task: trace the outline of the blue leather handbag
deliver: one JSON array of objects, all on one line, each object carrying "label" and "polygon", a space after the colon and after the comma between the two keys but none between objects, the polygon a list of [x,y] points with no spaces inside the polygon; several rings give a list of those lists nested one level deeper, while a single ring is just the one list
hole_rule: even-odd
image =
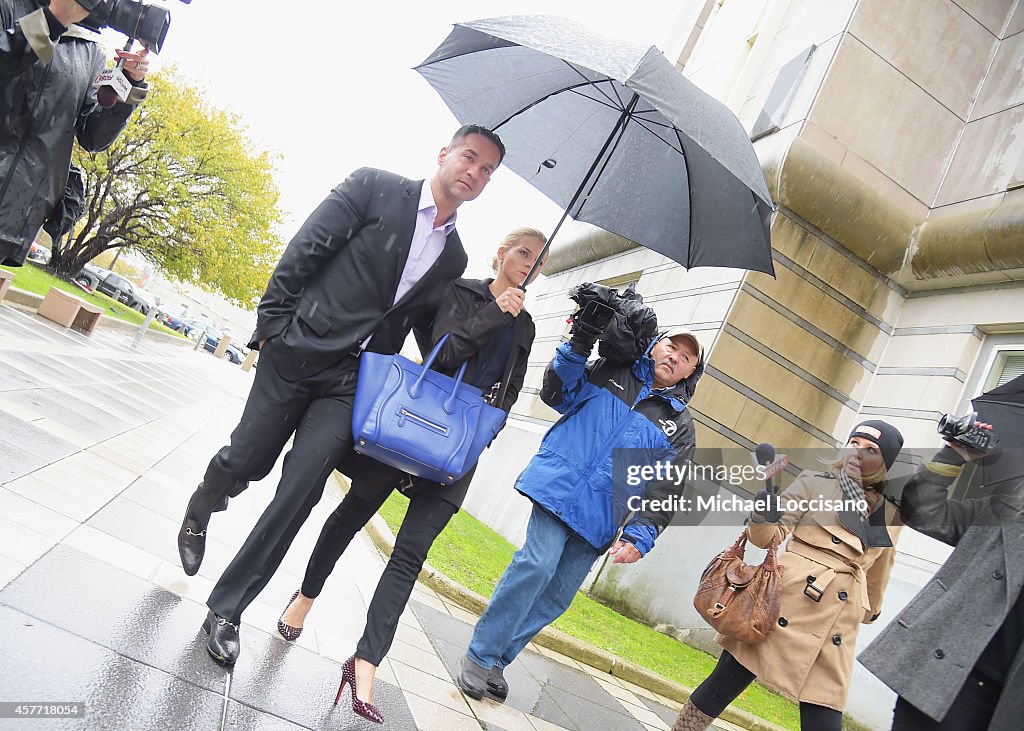
[{"label": "blue leather handbag", "polygon": [[462,382],[467,368],[464,362],[454,378],[430,369],[447,337],[447,333],[435,345],[422,366],[398,354],[390,355],[365,352],[361,355],[352,424],[355,450],[412,475],[449,486],[467,473],[504,425],[507,416],[506,412],[485,402],[482,390]]}]

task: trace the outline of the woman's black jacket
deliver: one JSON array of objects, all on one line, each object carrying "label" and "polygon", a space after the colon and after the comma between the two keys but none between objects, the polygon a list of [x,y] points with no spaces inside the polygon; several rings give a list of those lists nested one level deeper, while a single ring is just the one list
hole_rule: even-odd
[{"label": "woman's black jacket", "polygon": [[[466,379],[471,381],[476,372],[479,351],[504,327],[516,319],[512,344],[514,355],[510,378],[501,403],[494,405],[508,412],[517,399],[525,379],[530,353],[535,334],[535,327],[531,317],[525,309],[515,318],[501,311],[487,289],[493,279],[457,279],[450,283],[442,297],[432,329],[432,342],[436,343],[444,334],[449,335],[432,367],[452,376],[463,362],[467,363]],[[352,489],[359,495],[367,496],[382,488],[389,472],[392,480],[397,472],[374,461],[370,465],[364,459],[348,459],[339,469],[352,480]],[[458,481],[447,487],[415,478],[412,486],[405,490],[406,494],[422,493],[438,496],[458,507],[462,504],[475,471],[475,467]],[[385,489],[393,487],[389,482]]]}]

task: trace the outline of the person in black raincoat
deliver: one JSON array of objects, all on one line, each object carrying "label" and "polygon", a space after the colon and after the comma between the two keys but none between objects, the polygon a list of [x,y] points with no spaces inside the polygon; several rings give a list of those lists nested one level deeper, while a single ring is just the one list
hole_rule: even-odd
[{"label": "person in black raincoat", "polygon": [[87,151],[102,151],[115,140],[148,90],[144,78],[149,65],[144,54],[126,54],[125,74],[134,87],[126,103],[119,102],[105,110],[98,105],[93,80],[105,65],[105,54],[98,42],[99,35],[74,23],[84,20],[89,13],[72,0],[52,0],[47,8],[34,0],[0,0],[0,135],[0,264],[21,266],[44,220],[50,216],[63,197],[68,176],[74,139]]}]

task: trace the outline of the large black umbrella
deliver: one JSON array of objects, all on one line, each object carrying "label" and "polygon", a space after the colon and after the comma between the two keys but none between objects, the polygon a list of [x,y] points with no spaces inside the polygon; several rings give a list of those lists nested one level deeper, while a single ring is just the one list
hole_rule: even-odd
[{"label": "large black umbrella", "polygon": [[994,433],[999,436],[999,443],[992,454],[981,460],[982,482],[986,489],[1001,492],[1017,490],[1024,475],[1024,375],[1018,377],[973,399],[972,403],[980,421],[992,424]]},{"label": "large black umbrella", "polygon": [[573,21],[549,16],[511,16],[456,24],[449,36],[416,70],[433,86],[461,123],[486,125],[500,135],[508,150],[505,164],[566,210],[553,235],[567,216],[593,224],[663,254],[685,266],[720,266],[750,269],[773,274],[768,223],[773,206],[757,159],[745,130],[726,107],[685,79],[658,49],[607,39]]}]

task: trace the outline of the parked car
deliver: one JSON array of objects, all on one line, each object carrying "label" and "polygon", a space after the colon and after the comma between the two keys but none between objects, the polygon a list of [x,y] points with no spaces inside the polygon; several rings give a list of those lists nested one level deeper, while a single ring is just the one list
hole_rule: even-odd
[{"label": "parked car", "polygon": [[74,275],[73,279],[91,290],[95,290],[98,286],[99,282],[113,272],[99,266],[87,263],[81,270]]},{"label": "parked car", "polygon": [[140,288],[134,290],[134,300],[130,306],[145,315],[148,315],[151,309],[156,308],[158,304],[156,296],[147,290]]},{"label": "parked car", "polygon": [[210,328],[215,329],[213,325],[205,320],[188,319],[184,321],[181,332],[193,340],[198,340],[198,332]]},{"label": "parked car", "polygon": [[75,281],[93,291],[97,291],[108,296],[145,315],[148,314],[150,308],[157,304],[153,295],[142,289],[136,290],[133,284],[124,277],[110,270],[91,264],[87,264],[72,277]]},{"label": "parked car", "polygon": [[160,306],[158,314],[156,318],[159,323],[173,330],[184,332],[185,326],[185,320],[183,315],[176,308]]},{"label": "parked car", "polygon": [[125,278],[111,271],[107,276],[101,279],[95,288],[97,291],[125,304],[132,308],[132,303],[136,301],[134,286]]},{"label": "parked car", "polygon": [[27,260],[44,265],[48,264],[51,258],[51,250],[37,243],[33,242],[27,255]]},{"label": "parked car", "polygon": [[[187,323],[185,332],[186,336],[198,342],[202,339],[203,349],[213,353],[219,345],[223,334],[215,327],[205,322],[193,320]],[[233,343],[229,341],[226,351],[227,358],[234,364],[241,364],[245,357],[244,351]]]}]

